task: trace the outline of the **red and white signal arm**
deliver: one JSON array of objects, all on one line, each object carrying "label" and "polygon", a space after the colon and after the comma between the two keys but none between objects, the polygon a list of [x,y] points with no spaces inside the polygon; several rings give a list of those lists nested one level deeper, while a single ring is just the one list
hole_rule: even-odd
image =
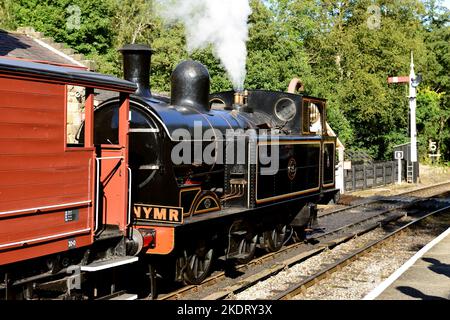
[{"label": "red and white signal arm", "polygon": [[401,160],[403,159],[404,155],[403,151],[395,151],[394,154],[394,158],[397,160]]},{"label": "red and white signal arm", "polygon": [[408,76],[398,76],[396,77],[388,77],[388,82],[389,84],[396,83],[409,83],[410,81],[410,77]]}]

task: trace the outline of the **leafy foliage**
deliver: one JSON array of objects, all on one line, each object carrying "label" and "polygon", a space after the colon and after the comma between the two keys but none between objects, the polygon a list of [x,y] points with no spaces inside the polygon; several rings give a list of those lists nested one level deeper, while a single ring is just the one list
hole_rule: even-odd
[{"label": "leafy foliage", "polygon": [[[104,54],[111,47],[114,37],[114,33],[112,33],[111,17],[114,9],[114,0],[105,0],[100,2],[92,0],[16,0],[11,2],[11,8],[15,26],[31,26],[40,31],[53,37],[56,41],[66,43],[78,52],[86,54],[95,53]],[[73,26],[68,25],[73,19],[77,20],[78,16],[80,24],[73,20]]]},{"label": "leafy foliage", "polygon": [[[450,159],[450,44],[450,12],[441,5],[441,0],[347,0],[343,1],[321,0],[251,0],[252,14],[249,19],[249,33],[246,88],[285,90],[293,77],[300,77],[305,84],[306,94],[328,98],[328,120],[347,148],[367,151],[377,159],[391,158],[394,145],[409,142],[409,123],[408,92],[405,85],[388,85],[386,77],[408,75],[410,67],[410,51],[414,51],[416,73],[422,73],[424,80],[419,89],[417,115],[419,147],[422,158],[427,156],[428,140],[436,141],[445,159]],[[0,26],[11,30],[19,26],[31,26],[97,61],[100,71],[121,76],[120,56],[116,50],[126,43],[135,42],[149,44],[155,51],[152,60],[151,84],[155,91],[168,92],[170,88],[170,74],[179,62],[189,58],[198,60],[208,67],[211,77],[212,91],[228,90],[232,88],[224,70],[209,48],[195,52],[190,55],[186,52],[183,25],[166,25],[155,13],[153,0],[105,0],[101,2],[90,0],[0,0]],[[67,28],[71,5],[79,6],[81,14],[80,29]]]}]

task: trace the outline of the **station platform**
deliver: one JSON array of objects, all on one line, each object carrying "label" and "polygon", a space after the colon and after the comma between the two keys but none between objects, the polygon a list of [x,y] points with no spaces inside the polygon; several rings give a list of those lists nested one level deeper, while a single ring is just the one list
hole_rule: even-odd
[{"label": "station platform", "polygon": [[364,300],[446,300],[450,299],[450,227],[418,252],[401,267],[364,298]]}]

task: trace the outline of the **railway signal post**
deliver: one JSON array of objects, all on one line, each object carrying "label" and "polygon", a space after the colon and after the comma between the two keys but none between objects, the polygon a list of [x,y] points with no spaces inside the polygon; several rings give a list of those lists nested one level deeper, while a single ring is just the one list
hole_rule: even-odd
[{"label": "railway signal post", "polygon": [[409,93],[409,98],[411,121],[411,128],[410,132],[411,138],[411,152],[412,174],[412,179],[414,183],[417,183],[418,169],[417,144],[416,116],[416,96],[417,92],[416,87],[420,84],[421,80],[421,76],[420,75],[416,77],[414,70],[413,52],[411,52],[411,68],[410,72]]},{"label": "railway signal post", "polygon": [[410,121],[410,156],[409,162],[411,162],[407,164],[407,181],[410,182],[417,183],[417,179],[419,174],[417,151],[417,140],[416,117],[416,105],[417,87],[420,83],[422,79],[421,75],[416,76],[414,69],[414,65],[413,52],[411,52],[410,76],[392,77],[388,77],[388,84],[397,83],[409,83],[409,93]]}]

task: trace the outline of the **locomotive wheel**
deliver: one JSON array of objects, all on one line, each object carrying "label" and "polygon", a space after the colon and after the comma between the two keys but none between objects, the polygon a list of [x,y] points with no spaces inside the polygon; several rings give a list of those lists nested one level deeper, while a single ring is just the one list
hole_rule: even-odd
[{"label": "locomotive wheel", "polygon": [[186,263],[183,275],[184,282],[188,285],[197,285],[204,281],[209,274],[212,265],[214,252],[213,248],[209,248],[202,246],[198,248],[191,254],[186,253]]},{"label": "locomotive wheel", "polygon": [[278,224],[274,229],[263,232],[262,238],[264,247],[267,252],[274,252],[280,250],[283,245],[286,236],[286,232],[287,226],[282,224]]},{"label": "locomotive wheel", "polygon": [[254,235],[253,233],[248,233],[247,235],[242,238],[239,244],[238,253],[238,257],[240,257],[235,260],[239,264],[245,264],[251,261],[255,254],[258,237],[258,234]]}]

